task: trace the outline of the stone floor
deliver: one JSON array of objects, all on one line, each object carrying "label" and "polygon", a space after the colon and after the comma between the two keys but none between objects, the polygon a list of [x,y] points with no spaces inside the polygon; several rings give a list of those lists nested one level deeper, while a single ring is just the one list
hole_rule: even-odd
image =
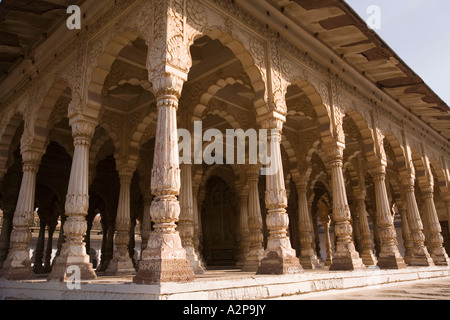
[{"label": "stone floor", "polygon": [[[29,300],[251,300],[274,299],[325,299],[333,300],[356,299],[360,300],[371,299],[401,299],[402,292],[406,292],[409,298],[421,298],[450,297],[450,267],[409,267],[401,270],[388,270],[370,269],[362,271],[344,272],[335,271],[331,272],[326,269],[310,271],[294,275],[256,275],[252,273],[244,273],[237,270],[208,270],[204,275],[198,275],[195,281],[188,283],[165,283],[158,285],[139,285],[132,283],[132,276],[119,277],[99,275],[97,280],[82,283],[79,289],[69,288],[68,283],[52,282],[47,282],[44,275],[32,281],[24,281],[14,282],[0,279],[0,300],[18,299]],[[416,280],[431,279],[438,285],[432,285],[425,291],[421,293],[422,286],[416,286],[404,291],[401,286],[412,285]]]}]

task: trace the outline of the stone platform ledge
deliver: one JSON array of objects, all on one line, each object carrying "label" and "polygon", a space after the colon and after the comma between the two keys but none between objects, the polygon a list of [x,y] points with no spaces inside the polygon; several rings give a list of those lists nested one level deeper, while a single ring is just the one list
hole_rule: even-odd
[{"label": "stone platform ledge", "polygon": [[100,277],[96,280],[81,283],[81,290],[69,290],[67,284],[58,282],[48,282],[44,280],[21,281],[17,282],[0,279],[0,299],[55,300],[229,300],[270,299],[287,297],[296,295],[301,300],[301,294],[331,290],[340,290],[371,287],[392,283],[444,277],[450,277],[450,267],[409,267],[401,270],[370,270],[341,272],[324,270],[310,271],[300,274],[275,276],[277,275],[256,275],[252,273],[247,273],[208,271],[193,282],[183,284],[173,283],[164,283],[160,285],[139,285],[132,283],[132,277],[117,278],[113,277]]}]

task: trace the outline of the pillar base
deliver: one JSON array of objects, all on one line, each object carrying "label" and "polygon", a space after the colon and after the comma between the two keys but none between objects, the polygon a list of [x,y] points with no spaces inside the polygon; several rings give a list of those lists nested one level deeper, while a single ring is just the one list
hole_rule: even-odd
[{"label": "pillar base", "polygon": [[242,273],[243,272],[257,272],[260,265],[261,259],[263,255],[264,251],[262,247],[259,248],[250,250],[244,260],[243,265],[241,268]]},{"label": "pillar base", "polygon": [[142,252],[142,256],[136,276],[133,278],[133,282],[139,284],[158,284],[164,282],[176,282],[181,283],[193,281],[196,279],[193,271],[186,257],[186,252],[182,245],[178,232],[170,233],[164,233],[152,232],[149,238],[147,248]]},{"label": "pillar base", "polygon": [[450,266],[450,260],[444,248],[439,248],[433,251],[436,251],[431,253],[431,257],[433,261],[436,266]]},{"label": "pillar base", "polygon": [[376,266],[378,261],[377,260],[376,256],[375,256],[372,251],[371,253],[362,253],[361,256],[360,256],[363,263],[366,267],[369,266]]},{"label": "pillar base", "polygon": [[397,250],[396,252],[386,253],[380,253],[379,257],[378,258],[378,266],[382,269],[402,269],[407,267],[403,259],[403,258]]},{"label": "pillar base", "polygon": [[256,274],[293,274],[302,273],[303,269],[298,258],[296,256],[295,250],[291,247],[289,238],[285,237],[286,238],[269,238],[267,245],[267,248],[263,255],[261,262]]},{"label": "pillar base", "polygon": [[259,267],[256,274],[275,274],[279,275],[286,274],[295,274],[302,273],[303,269],[300,263],[298,258],[294,256],[286,257],[280,257],[277,251],[272,251],[265,254],[266,257],[262,259]]},{"label": "pillar base", "polygon": [[204,274],[205,272],[205,270],[200,260],[193,247],[185,247],[186,255],[186,257],[189,262],[190,266],[194,273],[195,274]]},{"label": "pillar base", "polygon": [[[56,258],[51,272],[47,280],[50,281],[59,281],[63,282],[67,280],[74,272],[73,270],[68,270],[68,268],[75,267],[79,268],[80,274],[80,280],[95,280],[97,277],[92,265],[89,261],[89,257],[85,254],[75,255],[70,255],[79,250],[79,248],[75,247],[66,247],[65,249],[63,244],[63,248],[61,251],[61,255]],[[84,251],[84,248],[80,249]]]},{"label": "pillar base", "polygon": [[31,267],[21,267],[23,268],[16,267],[18,268],[14,268],[4,269],[0,270],[0,278],[4,278],[5,279],[14,281],[23,280],[32,280],[36,278],[36,274],[33,271]]},{"label": "pillar base", "polygon": [[421,246],[419,247],[413,247],[411,248],[409,256],[405,256],[405,261],[407,265],[412,266],[435,266],[434,262],[425,246]]},{"label": "pillar base", "polygon": [[4,262],[3,267],[0,271],[0,277],[5,278],[11,280],[29,280],[37,278],[33,270],[29,256],[29,250],[17,250],[11,249],[11,250],[7,258]]},{"label": "pillar base", "polygon": [[306,255],[304,256],[300,256],[299,259],[300,263],[304,270],[305,269],[319,269],[323,268],[323,265],[319,260],[316,255]]},{"label": "pillar base", "polygon": [[329,268],[330,271],[345,271],[349,270],[353,271],[358,270],[363,270],[367,269],[357,251],[353,250],[354,251],[350,251],[343,253],[336,253],[332,260],[332,262]]},{"label": "pillar base", "polygon": [[47,281],[57,281],[64,282],[68,280],[68,278],[74,275],[74,271],[67,270],[68,268],[77,267],[80,271],[80,280],[83,281],[89,280],[93,280],[97,279],[97,277],[91,263],[70,263],[66,264],[62,263],[58,263],[54,265],[51,273],[47,279]]},{"label": "pillar base", "polygon": [[129,252],[125,252],[126,256],[124,256],[117,254],[116,255],[110,262],[105,272],[106,275],[132,275],[136,274],[136,271],[133,265],[131,258],[129,258],[128,253]]}]

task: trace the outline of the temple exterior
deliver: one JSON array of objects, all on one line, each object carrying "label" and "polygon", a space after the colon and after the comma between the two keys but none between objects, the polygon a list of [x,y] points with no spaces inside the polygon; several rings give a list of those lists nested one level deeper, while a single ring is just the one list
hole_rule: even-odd
[{"label": "temple exterior", "polygon": [[[257,274],[295,274],[321,268],[333,271],[449,266],[450,164],[450,108],[343,1],[269,0],[141,0],[73,1],[80,9],[80,29],[69,28],[70,20],[78,17],[66,12],[66,0],[47,2],[37,1],[25,10],[4,0],[0,5],[0,28],[5,36],[0,42],[0,182],[2,221],[0,240],[0,277],[12,280],[32,279],[44,273],[49,281],[67,281],[74,266],[86,281],[105,275],[133,275],[133,283],[193,282],[197,276],[212,268],[236,268]],[[259,148],[265,145],[276,170],[267,173],[267,158],[249,161],[254,142],[250,137],[251,132],[268,132]],[[225,144],[220,151],[214,143],[232,131],[244,132],[245,162],[239,161],[238,145]],[[94,269],[89,253],[93,218],[102,235],[100,262]],[[180,128],[192,133],[192,155],[179,152]],[[198,161],[198,154],[211,156],[216,161]],[[33,227],[39,235],[31,249]],[[55,258],[51,256],[53,246],[58,249]]]}]

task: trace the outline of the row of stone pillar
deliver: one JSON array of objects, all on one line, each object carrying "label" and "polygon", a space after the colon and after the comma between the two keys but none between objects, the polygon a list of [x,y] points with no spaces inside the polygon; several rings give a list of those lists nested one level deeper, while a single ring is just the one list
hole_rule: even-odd
[{"label": "row of stone pillar", "polygon": [[[151,180],[151,192],[154,196],[149,207],[145,208],[145,215],[150,215],[155,229],[148,235],[134,281],[138,283],[183,282],[195,280],[194,270],[201,273],[201,265],[193,243],[194,225],[192,183],[191,170],[186,168],[180,172],[178,153],[177,117],[178,100],[185,79],[169,73],[164,73],[152,81],[157,100],[158,117],[155,141],[155,152]],[[266,176],[265,202],[267,210],[266,223],[269,233],[266,250],[262,249],[262,225],[257,186],[259,168],[248,169],[248,219],[240,219],[243,227],[247,221],[249,231],[242,234],[248,238],[248,253],[244,257],[243,270],[255,271],[259,274],[280,274],[302,272],[301,259],[307,267],[318,263],[312,248],[312,224],[305,199],[306,195],[306,184],[299,183],[299,206],[302,248],[299,261],[287,235],[289,220],[286,212],[287,200],[281,156],[281,136],[282,120],[271,117],[262,122],[265,129],[273,129],[269,139],[271,143],[271,157],[278,166],[277,172]],[[89,201],[88,188],[88,159],[90,143],[95,131],[96,123],[85,118],[75,117],[70,120],[74,141],[74,153],[65,207],[67,219],[64,225],[65,241],[48,280],[67,280],[67,267],[76,266],[80,269],[82,279],[94,279],[96,275],[89,261],[83,241],[86,230],[86,218]],[[12,248],[4,265],[3,274],[12,279],[32,276],[28,252],[28,245],[31,236],[29,228],[34,210],[34,189],[41,153],[23,149],[23,178],[13,222],[13,231],[11,237]],[[333,219],[335,223],[336,250],[329,270],[349,270],[364,269],[365,265],[355,248],[352,238],[353,232],[342,167],[344,146],[337,143],[325,147],[331,169],[331,179],[333,202]],[[377,264],[382,268],[401,268],[405,266],[397,247],[396,236],[387,196],[385,181],[385,166],[381,165],[372,169],[375,185],[377,221],[380,230],[381,248]],[[120,172],[121,183],[116,228],[116,249],[108,271],[117,273],[134,271],[127,249],[129,224],[129,195],[132,172],[127,168]],[[425,193],[427,213],[430,223],[432,257],[448,265],[448,257],[443,249],[432,190]],[[430,263],[424,246],[420,223],[409,188],[406,197],[408,217],[416,249],[414,253],[422,262],[424,257]],[[181,174],[184,187],[180,195]],[[182,205],[183,214],[180,220],[180,201]],[[247,191],[242,191],[242,199]],[[177,221],[181,225],[176,229]]]}]

